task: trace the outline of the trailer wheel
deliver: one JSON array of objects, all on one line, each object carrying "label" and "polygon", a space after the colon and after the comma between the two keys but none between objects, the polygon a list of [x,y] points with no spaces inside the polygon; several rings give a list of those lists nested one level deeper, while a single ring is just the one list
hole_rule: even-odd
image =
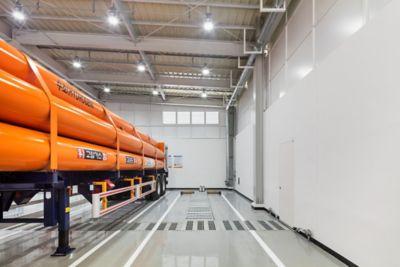
[{"label": "trailer wheel", "polygon": [[165,195],[166,191],[166,184],[167,186],[165,174],[161,174],[160,176],[161,180],[161,196]]},{"label": "trailer wheel", "polygon": [[146,196],[146,199],[152,201],[158,200],[160,196],[161,192],[162,185],[161,184],[160,178],[161,177],[157,176],[156,183],[156,190],[152,193]]}]

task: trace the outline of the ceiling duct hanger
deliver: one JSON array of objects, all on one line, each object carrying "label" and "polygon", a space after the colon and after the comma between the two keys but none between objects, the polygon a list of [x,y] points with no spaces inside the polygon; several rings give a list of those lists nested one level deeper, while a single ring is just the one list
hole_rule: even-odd
[{"label": "ceiling duct hanger", "polygon": [[261,48],[260,50],[252,51],[247,50],[247,44],[246,46],[247,41],[246,34],[246,28],[244,28],[243,31],[243,53],[246,54],[261,54],[263,53],[263,49]]},{"label": "ceiling duct hanger", "polygon": [[243,86],[238,86],[238,84],[234,85],[233,84],[233,77],[232,70],[230,70],[230,88],[235,88],[236,87],[243,88]]},{"label": "ceiling duct hanger", "polygon": [[239,55],[238,60],[238,68],[241,69],[254,69],[254,66],[250,66],[246,65],[242,66],[244,65],[241,65],[241,59]]},{"label": "ceiling duct hanger", "polygon": [[273,7],[264,7],[264,5],[263,0],[260,0],[260,12],[286,12],[286,0],[284,1],[283,2],[282,6],[280,7],[275,4],[277,6]]}]

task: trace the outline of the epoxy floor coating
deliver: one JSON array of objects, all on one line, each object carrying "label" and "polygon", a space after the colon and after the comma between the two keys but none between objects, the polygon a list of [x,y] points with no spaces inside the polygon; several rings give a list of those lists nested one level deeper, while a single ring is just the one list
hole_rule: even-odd
[{"label": "epoxy floor coating", "polygon": [[[45,228],[39,224],[16,224],[0,225],[0,266],[93,266],[204,267],[274,266],[317,267],[346,266],[333,257],[294,233],[265,212],[251,209],[250,202],[233,191],[222,191],[223,195],[202,193],[180,195],[180,191],[168,191],[166,195],[155,203],[145,201],[131,204],[111,214],[96,220],[90,218],[90,205],[82,201],[71,207],[71,245],[77,249],[70,255],[65,257],[50,257],[57,244],[57,228]],[[276,256],[274,260],[270,253]]]}]

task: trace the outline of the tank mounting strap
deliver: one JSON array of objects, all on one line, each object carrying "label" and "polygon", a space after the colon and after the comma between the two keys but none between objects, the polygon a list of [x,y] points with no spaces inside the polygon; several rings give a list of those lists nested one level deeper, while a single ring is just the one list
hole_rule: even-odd
[{"label": "tank mounting strap", "polygon": [[55,105],[54,97],[51,92],[47,84],[43,78],[35,62],[29,57],[26,54],[25,57],[32,71],[38,80],[48,99],[50,108],[50,170],[55,171],[58,169],[58,153],[57,149],[58,129],[58,120],[57,109]]},{"label": "tank mounting strap", "polygon": [[116,134],[116,139],[117,151],[116,164],[117,162],[116,170],[119,171],[120,169],[120,157],[119,159],[120,151],[120,142],[118,132],[118,128],[113,120],[109,110],[106,108],[104,108],[104,111],[108,119],[113,126],[115,130]]},{"label": "tank mounting strap", "polygon": [[142,146],[142,163],[143,175],[145,171],[145,161],[144,146],[144,142],[141,136],[141,135],[138,134],[135,127],[133,127],[134,131],[134,134],[140,139]]}]

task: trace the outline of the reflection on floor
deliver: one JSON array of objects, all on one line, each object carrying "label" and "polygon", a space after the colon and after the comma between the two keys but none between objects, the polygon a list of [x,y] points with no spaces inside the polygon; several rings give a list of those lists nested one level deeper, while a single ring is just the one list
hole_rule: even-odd
[{"label": "reflection on floor", "polygon": [[[284,226],[265,212],[252,210],[248,201],[233,191],[222,191],[226,200],[220,195],[197,192],[193,194],[180,196],[179,191],[171,191],[150,208],[151,203],[145,201],[132,204],[96,220],[90,218],[90,204],[79,200],[71,209],[72,225],[71,243],[76,249],[71,256],[55,258],[49,256],[56,246],[57,232],[55,227],[45,228],[39,224],[16,224],[0,225],[0,266],[126,266],[127,261],[132,266],[195,267],[242,266],[278,266],[277,262],[261,247],[260,242],[266,244],[284,266],[324,267],[345,265]],[[137,214],[145,209],[149,209],[136,219],[132,220]],[[256,241],[254,234],[261,239]],[[243,217],[239,219],[238,212]]]}]

